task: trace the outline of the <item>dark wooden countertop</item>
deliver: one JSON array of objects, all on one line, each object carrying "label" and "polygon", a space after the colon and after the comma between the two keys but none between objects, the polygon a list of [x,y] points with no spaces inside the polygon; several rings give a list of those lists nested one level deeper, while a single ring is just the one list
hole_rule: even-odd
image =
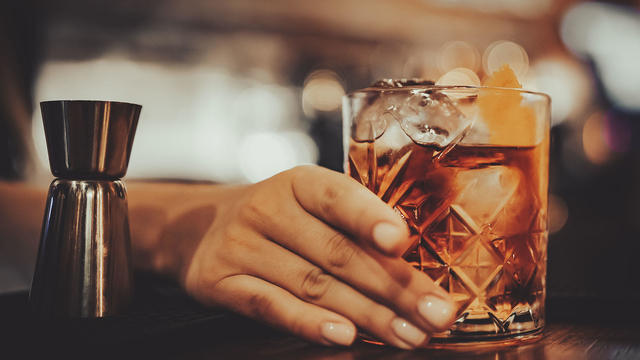
[{"label": "dark wooden countertop", "polygon": [[6,358],[27,358],[56,355],[65,355],[69,357],[113,358],[236,359],[336,359],[340,360],[363,359],[541,359],[640,359],[640,325],[634,301],[606,301],[599,299],[575,298],[550,298],[547,305],[548,323],[541,340],[535,343],[513,347],[466,351],[425,350],[405,351],[359,342],[348,348],[332,348],[314,345],[252,321],[220,310],[203,308],[189,299],[177,288],[150,278],[142,278],[138,283],[135,301],[129,312],[118,317],[96,320],[53,321],[45,322],[31,318],[27,306],[27,292],[0,295],[0,354],[13,353],[16,357]]}]

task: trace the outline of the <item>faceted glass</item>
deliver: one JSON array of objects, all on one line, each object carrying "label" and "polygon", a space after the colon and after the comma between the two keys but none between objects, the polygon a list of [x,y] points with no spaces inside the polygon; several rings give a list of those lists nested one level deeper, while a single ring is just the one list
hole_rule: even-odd
[{"label": "faceted glass", "polygon": [[457,320],[448,331],[434,335],[430,346],[444,347],[491,342],[503,343],[535,338],[544,326],[548,185],[549,117],[550,98],[546,95],[514,89],[477,87],[445,87],[419,84],[399,87],[372,87],[345,95],[343,107],[345,159],[344,171],[388,203],[408,223],[413,244],[404,255],[405,260],[427,274],[451,295],[457,306]]}]

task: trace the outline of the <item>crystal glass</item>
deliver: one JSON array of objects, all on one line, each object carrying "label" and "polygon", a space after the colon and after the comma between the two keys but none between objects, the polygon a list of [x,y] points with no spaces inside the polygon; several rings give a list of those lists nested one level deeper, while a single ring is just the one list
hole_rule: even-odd
[{"label": "crystal glass", "polygon": [[413,244],[404,255],[404,259],[428,275],[451,295],[457,305],[457,320],[448,331],[433,335],[429,347],[451,347],[485,344],[504,344],[536,339],[544,326],[545,282],[546,267],[550,99],[547,95],[515,89],[459,86],[436,86],[430,83],[388,81],[345,95],[343,107],[345,172],[380,197],[404,219],[409,227]]}]

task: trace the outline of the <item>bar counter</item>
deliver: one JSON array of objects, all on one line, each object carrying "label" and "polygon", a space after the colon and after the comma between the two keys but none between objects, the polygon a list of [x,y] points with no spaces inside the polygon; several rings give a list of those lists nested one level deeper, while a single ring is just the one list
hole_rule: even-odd
[{"label": "bar counter", "polygon": [[[609,300],[584,297],[550,297],[547,303],[547,325],[541,340],[532,344],[510,347],[463,351],[429,350],[406,351],[358,342],[348,348],[332,348],[312,344],[261,324],[218,309],[204,308],[187,297],[177,286],[147,274],[136,274],[135,302],[125,314],[98,320],[39,320],[31,317],[27,303],[28,293],[24,291],[0,295],[0,354],[13,354],[5,359],[60,356],[100,358],[247,359],[395,359],[594,359],[640,359],[640,330],[638,313],[633,311],[636,301]],[[589,319],[580,314],[591,313]]]}]

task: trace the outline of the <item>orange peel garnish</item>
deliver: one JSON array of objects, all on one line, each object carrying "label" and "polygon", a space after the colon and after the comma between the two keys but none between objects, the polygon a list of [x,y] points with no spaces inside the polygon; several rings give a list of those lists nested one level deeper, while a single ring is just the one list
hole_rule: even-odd
[{"label": "orange peel garnish", "polygon": [[[519,91],[505,89],[497,91],[484,89],[479,92],[477,102],[481,115],[490,130],[490,143],[496,145],[525,146],[535,145],[537,136],[536,117],[532,108],[522,104],[523,96]],[[499,87],[515,89],[520,89],[522,86],[512,69],[506,64],[485,79],[483,85],[491,87]]]}]

